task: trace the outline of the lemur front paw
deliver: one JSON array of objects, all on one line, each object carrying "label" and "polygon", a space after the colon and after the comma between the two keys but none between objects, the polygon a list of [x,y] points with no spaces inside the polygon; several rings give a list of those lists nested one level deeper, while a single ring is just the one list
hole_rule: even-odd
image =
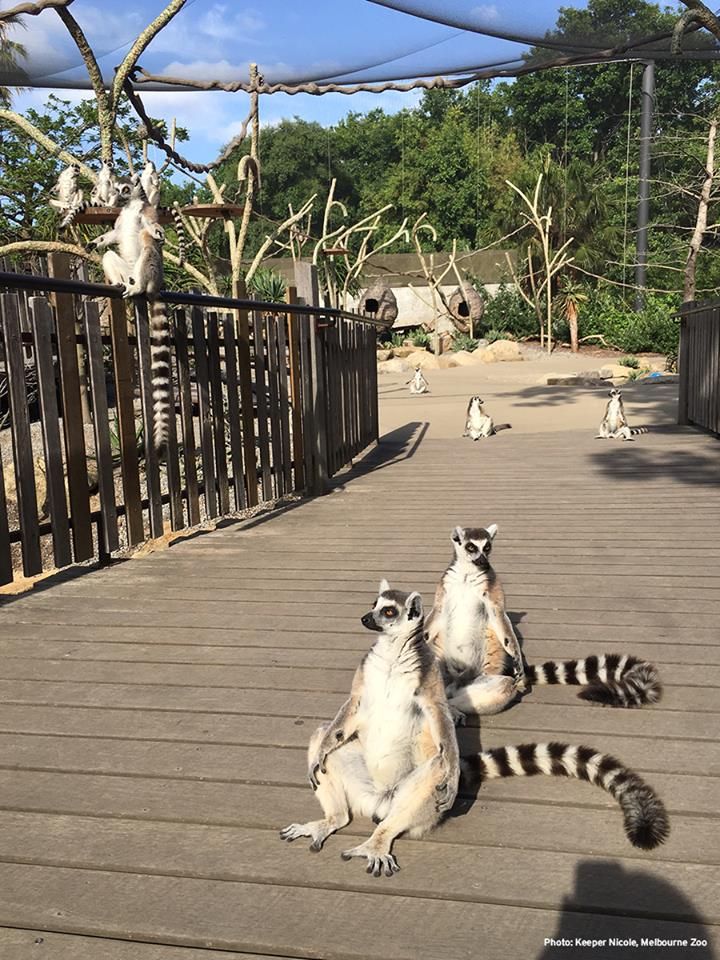
[{"label": "lemur front paw", "polygon": [[451,718],[455,726],[460,726],[465,725],[466,719],[466,714],[461,710],[451,704],[448,704]]}]

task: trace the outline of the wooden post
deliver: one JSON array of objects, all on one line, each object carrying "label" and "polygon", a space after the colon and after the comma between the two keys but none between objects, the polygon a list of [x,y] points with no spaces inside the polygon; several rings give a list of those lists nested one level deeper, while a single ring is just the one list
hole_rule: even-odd
[{"label": "wooden post", "polygon": [[[311,402],[313,415],[314,435],[312,439],[314,452],[314,471],[311,478],[310,491],[315,495],[327,492],[328,486],[327,457],[327,418],[323,340],[323,333],[318,330],[315,318],[309,317],[310,342]],[[306,305],[319,306],[320,302],[317,269],[311,264],[299,261],[295,265],[295,278],[299,302]]]},{"label": "wooden post", "polygon": [[689,344],[689,334],[687,318],[684,313],[695,305],[694,301],[689,301],[681,306],[680,331],[677,366],[679,377],[678,409],[677,420],[679,425],[689,425],[688,412],[689,370],[688,356]]}]

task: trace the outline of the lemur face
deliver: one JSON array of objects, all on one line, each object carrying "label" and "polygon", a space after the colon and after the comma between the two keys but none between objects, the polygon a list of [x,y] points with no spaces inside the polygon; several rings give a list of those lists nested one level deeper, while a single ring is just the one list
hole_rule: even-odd
[{"label": "lemur face", "polygon": [[361,623],[368,629],[387,634],[390,638],[405,637],[412,628],[413,630],[423,615],[422,599],[417,592],[407,593],[391,589],[388,581],[384,580],[380,583],[378,598],[372,610],[365,614],[361,619]]},{"label": "lemur face", "polygon": [[620,399],[622,395],[620,390],[616,388],[612,388],[609,392],[608,396],[612,399]]},{"label": "lemur face", "polygon": [[456,527],[453,532],[452,539],[456,559],[461,563],[466,563],[482,569],[487,569],[490,564],[489,559],[494,539],[497,533],[497,525],[492,524],[485,528],[468,528]]},{"label": "lemur face", "polygon": [[474,396],[470,398],[468,410],[471,411],[475,409],[481,412],[484,401],[480,396]]}]

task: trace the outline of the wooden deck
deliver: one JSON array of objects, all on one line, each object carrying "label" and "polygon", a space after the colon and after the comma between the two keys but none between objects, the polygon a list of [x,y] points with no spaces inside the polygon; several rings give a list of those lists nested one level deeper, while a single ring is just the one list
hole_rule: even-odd
[{"label": "wooden deck", "polygon": [[[631,445],[594,442],[586,433],[506,434],[485,443],[424,439],[421,425],[396,432],[331,494],[264,519],[203,535],[158,554],[76,577],[5,605],[0,616],[0,955],[4,960],[222,960],[260,957],[521,960],[528,958],[711,958],[720,918],[718,888],[720,785],[720,447],[715,439],[687,430],[652,434]],[[335,714],[370,638],[359,623],[383,575],[403,588],[419,588],[428,600],[449,556],[452,526],[493,522],[501,527],[494,557],[529,661],[615,651],[643,655],[659,665],[667,690],[660,706],[633,712],[598,708],[579,702],[570,688],[538,689],[508,712],[462,732],[463,749],[531,740],[566,739],[611,751],[641,772],[665,799],[672,818],[672,837],[662,849],[644,855],[627,844],[615,802],[588,784],[539,778],[490,783],[429,840],[397,842],[401,872],[391,880],[367,878],[361,863],[339,860],[348,838],[332,838],[319,856],[279,840],[277,830],[290,821],[318,816],[316,802],[305,781],[305,743],[318,720]],[[586,948],[576,946],[574,938],[698,938],[709,946]],[[356,821],[345,833],[367,835],[368,824]],[[546,946],[549,937],[570,938],[571,947]]]}]

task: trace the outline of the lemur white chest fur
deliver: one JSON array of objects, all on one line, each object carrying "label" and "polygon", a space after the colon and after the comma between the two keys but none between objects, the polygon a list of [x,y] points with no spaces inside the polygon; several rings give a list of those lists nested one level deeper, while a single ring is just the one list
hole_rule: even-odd
[{"label": "lemur white chest fur", "polygon": [[624,412],[623,400],[619,397],[613,397],[609,402],[607,407],[605,419],[610,430],[614,432],[627,424]]},{"label": "lemur white chest fur", "polygon": [[415,706],[415,696],[417,689],[417,676],[415,671],[409,672],[393,648],[393,642],[382,637],[367,657],[364,668],[364,686],[358,713],[359,727],[359,739],[364,749],[368,770],[376,786],[389,789],[414,766],[415,761],[413,745],[416,741],[422,718]]},{"label": "lemur white chest fur", "polygon": [[451,566],[444,575],[445,599],[440,616],[440,622],[445,638],[445,655],[447,666],[454,672],[460,673],[466,671],[479,672],[484,660],[488,618],[485,602],[488,583],[487,577],[483,572],[469,571],[463,572]]},{"label": "lemur white chest fur", "polygon": [[141,182],[149,203],[153,206],[158,206],[160,199],[160,178],[156,168],[152,161],[147,161],[141,175]]}]

